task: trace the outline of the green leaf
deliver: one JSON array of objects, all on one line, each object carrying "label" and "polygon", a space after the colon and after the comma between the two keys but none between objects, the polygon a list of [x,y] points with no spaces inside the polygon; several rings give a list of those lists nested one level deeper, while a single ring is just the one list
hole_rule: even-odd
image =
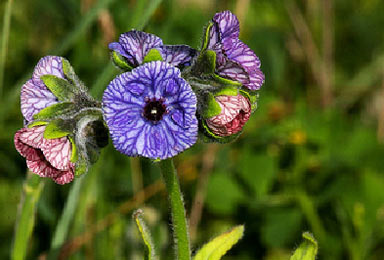
[{"label": "green leaf", "polygon": [[66,80],[53,75],[44,75],[40,77],[40,78],[51,92],[61,101],[71,101],[74,95],[74,87],[71,83]]},{"label": "green leaf", "polygon": [[55,117],[65,114],[67,114],[75,109],[74,104],[71,102],[60,102],[47,107],[43,109],[32,117],[36,120],[49,120],[54,118]]},{"label": "green leaf", "polygon": [[121,69],[125,71],[129,71],[133,69],[133,67],[127,63],[124,57],[119,54],[115,51],[113,51],[111,55],[112,60],[115,65]]},{"label": "green leaf", "polygon": [[305,239],[295,251],[293,255],[291,256],[290,260],[315,260],[318,249],[318,245],[317,242],[311,233],[307,232],[304,232],[302,236]]},{"label": "green leaf", "polygon": [[210,118],[214,116],[219,115],[221,112],[221,108],[218,102],[216,102],[215,98],[212,93],[209,92],[207,96],[207,99],[205,100],[206,106],[204,109],[203,117],[206,118]]},{"label": "green leaf", "polygon": [[244,227],[243,225],[237,226],[233,228],[229,231],[225,233],[220,235],[209,242],[202,247],[197,253],[193,259],[196,260],[216,260],[221,259],[222,256],[229,250],[242,238],[244,231]]},{"label": "green leaf", "polygon": [[59,119],[51,121],[47,126],[44,132],[44,138],[47,139],[54,139],[63,137],[69,135],[71,132],[63,119]]},{"label": "green leaf", "polygon": [[158,259],[155,252],[155,249],[151,235],[148,228],[142,218],[143,211],[139,209],[133,213],[133,217],[137,226],[137,227],[146,247],[147,254],[145,258],[146,259],[151,260]]},{"label": "green leaf", "polygon": [[159,51],[159,50],[153,48],[153,50],[152,48],[144,58],[143,62],[145,63],[153,61],[163,61],[163,59],[160,52]]},{"label": "green leaf", "polygon": [[242,86],[242,84],[236,81],[231,80],[229,79],[223,78],[216,74],[214,74],[214,79],[219,83],[223,85],[235,86],[238,87]]}]

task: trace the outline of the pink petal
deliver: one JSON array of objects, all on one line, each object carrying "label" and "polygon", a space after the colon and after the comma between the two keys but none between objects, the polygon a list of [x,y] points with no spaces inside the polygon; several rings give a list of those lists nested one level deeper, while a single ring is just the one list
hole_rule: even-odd
[{"label": "pink petal", "polygon": [[43,143],[43,135],[45,130],[45,126],[37,126],[29,128],[24,128],[18,131],[19,135],[18,136],[19,142],[21,142],[34,148],[41,148]]},{"label": "pink petal", "polygon": [[39,150],[33,147],[22,142],[20,139],[21,134],[25,131],[26,128],[20,129],[22,130],[17,131],[14,137],[14,142],[16,150],[24,157],[28,160],[35,161],[40,159],[40,157]]},{"label": "pink petal", "polygon": [[72,170],[73,169],[66,171],[62,171],[60,175],[57,177],[53,178],[53,179],[56,183],[62,185],[71,182],[74,178],[74,174]]},{"label": "pink petal", "polygon": [[71,147],[71,143],[67,137],[61,137],[63,138],[51,139],[44,139],[42,149],[42,151],[47,161],[54,167],[60,170],[69,170],[70,168]]},{"label": "pink petal", "polygon": [[52,178],[56,177],[60,175],[60,171],[57,169],[53,167],[43,158],[41,160],[35,161],[31,161],[27,160],[27,167],[33,172],[37,174],[41,177],[47,177]]}]

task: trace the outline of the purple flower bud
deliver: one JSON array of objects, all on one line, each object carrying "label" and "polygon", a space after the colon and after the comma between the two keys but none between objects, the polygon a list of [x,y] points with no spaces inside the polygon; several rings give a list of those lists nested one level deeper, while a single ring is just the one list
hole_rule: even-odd
[{"label": "purple flower bud", "polygon": [[188,66],[191,64],[191,60],[197,55],[197,51],[193,49],[186,45],[163,45],[162,39],[155,35],[135,30],[130,31],[120,35],[119,42],[114,42],[109,44],[109,49],[116,52],[127,59],[128,62],[131,66],[136,67],[143,64],[145,56],[148,54],[151,49],[157,49],[160,53],[164,61],[171,64],[175,66]]},{"label": "purple flower bud", "polygon": [[251,104],[247,98],[239,94],[235,96],[228,96],[224,95],[215,97],[216,102],[220,105],[221,109],[221,113],[220,114],[207,119],[206,118],[206,123],[209,128],[211,132],[218,136],[223,137],[229,136],[237,133],[241,131],[244,125],[250,117],[251,113]]},{"label": "purple flower bud", "polygon": [[59,184],[65,184],[71,182],[74,177],[75,166],[70,160],[72,152],[72,146],[68,137],[64,137],[55,139],[44,139],[44,133],[46,126],[36,126],[29,128],[24,128],[16,132],[14,139],[15,146],[17,150],[22,156],[26,158],[27,166],[31,171],[42,177],[50,178]]},{"label": "purple flower bud", "polygon": [[265,77],[260,68],[260,60],[248,46],[238,39],[239,35],[239,23],[237,17],[229,11],[224,11],[215,15],[212,21],[213,24],[210,29],[209,34],[209,41],[207,45],[207,48],[215,51],[217,56],[216,65],[216,72],[221,76],[240,82],[246,87],[251,90],[258,90],[264,82]]}]

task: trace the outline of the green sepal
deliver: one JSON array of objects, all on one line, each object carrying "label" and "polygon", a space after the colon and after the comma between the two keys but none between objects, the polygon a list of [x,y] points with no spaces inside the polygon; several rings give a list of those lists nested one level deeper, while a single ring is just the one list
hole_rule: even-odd
[{"label": "green sepal", "polygon": [[195,75],[206,74],[210,74],[214,75],[216,67],[216,53],[212,50],[206,50],[202,52],[201,52],[197,60],[192,69],[192,73]]},{"label": "green sepal", "polygon": [[216,97],[217,96],[223,96],[221,95],[230,96],[237,96],[239,93],[239,91],[237,87],[232,85],[226,85],[225,87],[220,89],[214,93]]},{"label": "green sepal", "polygon": [[228,85],[237,87],[241,87],[242,85],[242,84],[236,81],[231,80],[229,79],[223,78],[216,74],[214,74],[214,79],[218,82],[224,85]]},{"label": "green sepal", "polygon": [[253,91],[252,92],[241,90],[239,90],[240,94],[247,98],[248,98],[249,102],[250,101],[252,113],[253,112],[257,109],[257,103],[259,96],[259,94]]},{"label": "green sepal", "polygon": [[214,116],[219,115],[221,112],[221,108],[218,102],[217,103],[213,94],[209,92],[205,101],[205,105],[203,115],[202,113],[203,118],[210,118]]},{"label": "green sepal", "polygon": [[63,137],[67,136],[72,133],[71,132],[65,120],[59,119],[58,119],[51,121],[46,127],[44,133],[44,138],[47,139],[54,139]]},{"label": "green sepal", "polygon": [[77,86],[80,85],[80,81],[75,72],[73,68],[67,59],[63,58],[62,59],[63,72],[67,79],[71,81],[72,83],[73,84]]},{"label": "green sepal", "polygon": [[204,134],[201,136],[203,141],[207,143],[214,142],[222,143],[223,144],[231,142],[235,140],[241,135],[242,131],[239,131],[239,132],[232,135],[223,137],[215,135],[215,134],[211,132],[205,121],[206,120],[201,120],[201,128]]},{"label": "green sepal", "polygon": [[69,136],[68,135],[68,139],[69,139],[71,144],[72,150],[70,161],[73,163],[77,162],[78,158],[77,150],[75,142],[73,137]]},{"label": "green sepal", "polygon": [[145,63],[153,61],[163,61],[163,59],[161,55],[160,51],[154,48],[152,49],[151,49],[145,57],[144,56],[143,63]]},{"label": "green sepal", "polygon": [[227,232],[220,235],[215,238],[203,246],[197,253],[192,260],[219,260],[229,250],[242,238],[244,231],[244,227],[242,224],[241,226],[237,226],[233,228]]},{"label": "green sepal", "polygon": [[37,126],[41,126],[46,125],[49,123],[45,121],[33,121],[32,123],[28,124],[28,128],[31,128]]},{"label": "green sepal", "polygon": [[138,229],[142,239],[146,247],[146,254],[144,258],[145,259],[152,260],[159,259],[156,255],[154,244],[149,230],[147,226],[142,217],[143,213],[141,209],[139,209],[133,213],[133,218]]},{"label": "green sepal", "polygon": [[40,78],[44,83],[49,90],[57,97],[59,101],[69,101],[73,99],[74,93],[74,87],[71,83],[66,80],[53,75],[48,74],[40,77]]},{"label": "green sepal", "polygon": [[36,120],[49,120],[61,115],[66,114],[67,114],[72,111],[74,111],[75,107],[73,103],[71,102],[61,102],[49,106],[43,109],[32,117]]},{"label": "green sepal", "polygon": [[202,51],[206,50],[208,46],[209,40],[209,34],[211,33],[209,33],[213,25],[214,25],[213,22],[209,22],[205,29],[204,34],[203,42],[202,47]]},{"label": "green sepal", "polygon": [[312,234],[308,232],[304,232],[302,235],[305,240],[300,245],[295,251],[293,255],[290,258],[290,260],[315,260],[317,255],[318,247],[317,241],[315,239]]},{"label": "green sepal", "polygon": [[133,68],[130,64],[129,65],[125,58],[115,51],[112,51],[111,57],[114,64],[118,67],[124,71],[131,71]]}]

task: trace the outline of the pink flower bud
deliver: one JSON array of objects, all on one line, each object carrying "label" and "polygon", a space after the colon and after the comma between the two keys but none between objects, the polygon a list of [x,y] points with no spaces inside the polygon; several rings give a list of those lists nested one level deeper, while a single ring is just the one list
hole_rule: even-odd
[{"label": "pink flower bud", "polygon": [[214,134],[218,136],[224,137],[232,135],[241,131],[244,125],[248,120],[251,114],[251,105],[248,99],[240,94],[236,96],[219,96],[215,97],[216,102],[220,105],[221,109],[221,113],[213,117],[206,119],[207,125]]},{"label": "pink flower bud", "polygon": [[31,171],[42,177],[52,178],[57,184],[65,184],[71,182],[74,177],[75,165],[70,161],[72,150],[71,143],[68,137],[64,137],[55,139],[45,139],[44,136],[45,126],[37,126],[30,128],[24,128],[16,132],[14,139],[15,146],[17,150],[22,156],[26,158],[27,166]]}]

